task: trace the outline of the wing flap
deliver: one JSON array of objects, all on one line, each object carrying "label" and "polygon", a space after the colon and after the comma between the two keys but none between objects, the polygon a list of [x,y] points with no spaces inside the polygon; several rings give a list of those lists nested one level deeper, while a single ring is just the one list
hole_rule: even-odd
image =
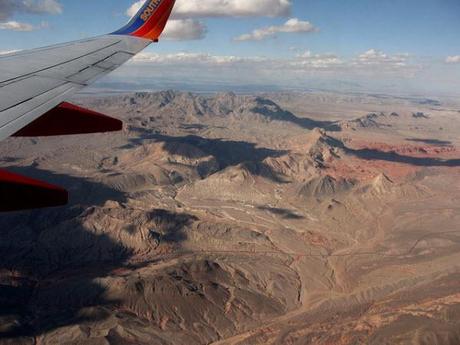
[{"label": "wing flap", "polygon": [[50,136],[80,134],[99,133],[119,131],[123,129],[123,124],[120,120],[112,118],[106,115],[90,110],[65,102],[40,117],[13,135],[19,137],[27,137]]}]

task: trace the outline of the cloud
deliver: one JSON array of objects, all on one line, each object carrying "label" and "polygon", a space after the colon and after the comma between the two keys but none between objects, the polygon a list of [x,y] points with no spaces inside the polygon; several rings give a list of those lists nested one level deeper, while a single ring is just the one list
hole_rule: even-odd
[{"label": "cloud", "polygon": [[451,64],[455,64],[460,63],[460,55],[456,55],[458,56],[448,56],[446,59],[446,63]]},{"label": "cloud", "polygon": [[137,70],[140,75],[147,76],[162,73],[174,75],[181,73],[183,78],[194,79],[201,75],[211,80],[217,80],[221,78],[240,78],[244,82],[250,82],[262,76],[267,79],[259,79],[273,82],[279,79],[288,82],[290,78],[294,80],[307,77],[328,76],[343,76],[369,79],[369,75],[376,79],[384,77],[391,79],[398,78],[402,79],[413,78],[415,74],[421,70],[420,66],[409,62],[404,65],[387,64],[386,60],[392,60],[392,56],[384,59],[379,55],[380,65],[356,62],[363,59],[363,54],[359,55],[354,58],[346,59],[331,53],[317,54],[307,51],[287,58],[272,58],[257,56],[245,57],[230,55],[215,55],[204,53],[191,53],[187,52],[164,54],[145,52],[136,56],[128,66]]},{"label": "cloud", "polygon": [[57,14],[62,13],[62,6],[58,0],[0,0],[0,30],[8,30],[26,32],[42,29],[48,27],[48,23],[44,22],[37,26],[28,23],[24,23],[12,20],[7,20],[17,13],[40,14]]},{"label": "cloud", "polygon": [[424,69],[424,65],[415,61],[415,57],[405,53],[389,54],[376,49],[369,49],[369,50],[348,61],[349,69],[369,78],[381,75],[386,75],[387,77],[394,76],[394,78],[413,79]]},{"label": "cloud", "polygon": [[252,57],[242,57],[231,55],[215,55],[204,53],[194,53],[184,52],[167,54],[163,54],[147,52],[141,53],[135,56],[132,61],[133,64],[147,64],[178,66],[203,65],[207,67],[238,66],[248,65],[252,68],[257,66],[261,68],[270,68],[276,66],[284,70],[288,69],[293,70],[303,70],[322,69],[335,67],[346,63],[334,54],[314,54],[308,51],[307,52],[285,59],[280,59],[254,56]]},{"label": "cloud", "polygon": [[[350,59],[346,59],[331,53],[321,54],[316,54],[310,51],[296,54],[288,58],[272,58],[256,56],[248,57],[242,57],[231,55],[215,55],[204,53],[194,53],[184,52],[167,54],[163,54],[148,52],[141,53],[134,57],[132,61],[133,64],[144,64],[154,63],[154,65],[183,66],[203,65],[207,67],[220,67],[226,65],[240,66],[247,65],[256,70],[263,68],[271,69],[275,67],[282,71],[290,70],[298,72],[323,71],[329,71],[360,72],[372,71],[386,73],[393,71],[412,70],[414,67],[419,66],[410,63],[406,54],[397,54],[394,56],[389,56],[381,52],[374,54],[367,52]],[[403,59],[404,64],[400,63]]]},{"label": "cloud", "polygon": [[148,64],[153,63],[156,65],[164,65],[175,66],[204,65],[208,67],[213,67],[239,64],[247,62],[258,62],[265,61],[266,59],[254,57],[246,58],[234,56],[225,56],[213,55],[205,53],[193,53],[183,52],[168,54],[162,54],[145,52],[137,55],[132,59],[132,64],[140,63],[141,64],[146,63]]},{"label": "cloud", "polygon": [[4,30],[21,31],[32,31],[34,30],[34,26],[30,24],[26,23],[22,23],[14,21],[10,21],[6,22],[0,23],[0,30]]},{"label": "cloud", "polygon": [[207,31],[205,24],[197,20],[193,19],[182,19],[180,20],[172,20],[168,21],[165,31],[162,37],[166,39],[173,40],[196,40],[204,38]]},{"label": "cloud", "polygon": [[238,70],[244,69],[248,71],[248,76],[263,71],[274,74],[274,71],[278,71],[282,74],[290,72],[295,73],[300,72],[323,71],[330,69],[336,69],[347,64],[334,54],[315,54],[308,52],[288,58],[282,59],[255,56],[251,57],[242,57],[231,55],[215,55],[204,53],[192,53],[184,52],[168,54],[164,54],[145,52],[134,57],[131,64],[144,66],[146,69],[149,66],[163,66],[175,69],[190,69],[196,72],[196,68],[209,70],[227,68]]},{"label": "cloud", "polygon": [[404,53],[392,55],[389,55],[381,51],[375,49],[371,49],[359,55],[357,59],[354,61],[356,65],[364,65],[373,66],[378,65],[382,66],[383,65],[397,67],[402,67],[406,66],[409,56],[409,55]]},{"label": "cloud", "polygon": [[58,14],[62,13],[62,7],[61,3],[57,0],[0,0],[0,21],[5,21],[17,13],[42,14]]},{"label": "cloud", "polygon": [[[270,17],[285,16],[289,15],[292,5],[290,0],[177,0],[173,14],[173,18],[195,18],[218,17],[237,17],[260,16],[266,16]],[[127,11],[127,15],[131,17],[135,15],[145,1],[139,0],[134,3]]]},{"label": "cloud", "polygon": [[177,0],[175,15],[185,17],[227,17],[264,16],[272,17],[289,15],[291,7],[291,0],[253,0],[249,1],[245,0]]},{"label": "cloud", "polygon": [[20,51],[22,50],[2,50],[4,51],[0,51],[0,55],[6,55],[15,53]]},{"label": "cloud", "polygon": [[49,26],[47,22],[42,22],[40,25],[36,26],[33,25],[28,23],[23,23],[15,21],[8,21],[6,22],[0,23],[0,30],[7,30],[24,32],[28,32],[38,30],[45,28]]},{"label": "cloud", "polygon": [[144,0],[140,0],[136,2],[129,7],[126,12],[126,15],[131,18],[139,11],[145,1]]},{"label": "cloud", "polygon": [[297,55],[295,60],[293,60],[292,65],[298,67],[302,69],[308,68],[321,69],[326,69],[340,66],[346,63],[335,54],[314,54],[310,51],[305,52]]},{"label": "cloud", "polygon": [[[372,54],[358,54],[352,57],[346,57],[330,53],[320,53],[308,51],[301,52],[293,51],[291,56],[284,57],[244,56],[229,54],[218,55],[198,52],[161,53],[147,50],[133,58],[130,63],[111,75],[112,81],[137,85],[141,89],[147,88],[184,87],[201,88],[205,90],[238,89],[244,90],[251,87],[255,90],[264,90],[270,87],[291,89],[302,88],[340,88],[347,89],[364,86],[361,91],[395,89],[407,90],[406,86],[413,85],[417,87],[426,70],[422,64],[417,63],[416,57],[405,54],[390,55],[380,52],[377,57],[371,58]],[[384,61],[392,61],[394,56],[403,56],[406,60],[405,65],[394,65]],[[367,61],[372,60],[380,60],[380,64],[359,63],[359,59]],[[386,55],[384,59],[381,54]]]},{"label": "cloud", "polygon": [[306,33],[317,32],[318,30],[314,25],[307,21],[303,21],[296,18],[291,18],[286,22],[282,25],[276,26],[272,26],[254,30],[252,33],[240,35],[233,40],[238,41],[258,41],[273,37],[278,33]]},{"label": "cloud", "polygon": [[[260,16],[274,17],[279,16],[285,16],[289,14],[292,6],[291,0],[188,0],[177,0],[172,15],[172,20],[169,21],[164,35],[165,38],[175,40],[194,40],[204,38],[207,30],[203,22],[196,20],[196,18],[225,17],[237,17]],[[140,0],[133,3],[127,10],[125,14],[131,18],[136,14],[145,2],[145,0]]]}]

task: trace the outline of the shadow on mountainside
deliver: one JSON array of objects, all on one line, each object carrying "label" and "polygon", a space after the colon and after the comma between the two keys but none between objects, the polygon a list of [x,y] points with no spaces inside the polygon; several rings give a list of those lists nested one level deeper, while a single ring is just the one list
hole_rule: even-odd
[{"label": "shadow on mountainside", "polygon": [[382,151],[374,149],[358,149],[358,150],[346,148],[345,149],[346,152],[357,157],[361,159],[368,160],[378,160],[391,162],[398,163],[402,163],[416,166],[427,167],[456,167],[460,166],[460,159],[446,159],[426,157],[416,157],[401,155],[393,151],[389,152]]},{"label": "shadow on mountainside", "polygon": [[274,215],[282,217],[283,219],[290,220],[298,220],[306,218],[302,216],[295,213],[290,210],[282,208],[277,208],[266,206],[259,206],[258,209],[262,211],[266,211],[273,214]]},{"label": "shadow on mountainside", "polygon": [[257,97],[257,102],[258,106],[252,108],[251,111],[255,113],[263,116],[272,120],[288,122],[292,123],[300,127],[311,130],[315,128],[321,128],[333,132],[337,132],[342,130],[340,126],[336,122],[330,121],[318,121],[307,118],[300,118],[296,116],[292,113],[281,108],[274,102],[268,99]]},{"label": "shadow on mountainside", "polygon": [[[253,175],[264,177],[278,183],[286,182],[283,176],[281,176],[263,161],[268,158],[275,158],[280,157],[290,152],[286,150],[276,150],[265,148],[259,148],[253,143],[241,141],[236,141],[220,139],[212,139],[191,135],[180,137],[176,137],[153,133],[150,130],[142,128],[132,128],[131,130],[139,134],[139,137],[130,139],[130,143],[121,148],[128,149],[143,145],[149,142],[145,141],[161,142],[165,144],[163,147],[169,154],[180,155],[186,158],[193,159],[203,158],[209,156],[213,156],[216,160],[219,166],[219,171],[231,166],[236,166],[242,164],[251,171]],[[182,144],[191,145],[199,150],[181,150],[177,147]]]},{"label": "shadow on mountainside", "polygon": [[173,213],[167,210],[157,209],[148,213],[147,217],[155,224],[155,229],[150,230],[150,235],[154,237],[159,243],[164,243],[175,244],[180,243],[186,240],[187,236],[184,230],[195,221],[198,221],[198,218],[192,215],[186,214],[181,214]]},{"label": "shadow on mountainside", "polygon": [[460,159],[448,159],[428,157],[418,157],[402,155],[394,151],[383,151],[376,149],[371,149],[367,148],[361,149],[355,149],[347,147],[341,140],[325,135],[324,136],[324,141],[331,147],[340,149],[347,154],[351,155],[364,160],[378,160],[390,162],[407,164],[416,166],[427,167],[456,167],[460,166]]},{"label": "shadow on mountainside", "polygon": [[23,175],[32,178],[40,180],[63,187],[69,191],[69,205],[86,205],[97,206],[102,205],[108,200],[112,200],[120,202],[126,201],[126,197],[124,193],[98,182],[79,177],[75,177],[70,175],[58,174],[45,170],[40,169],[33,166],[6,166],[5,169],[11,172]]},{"label": "shadow on mountainside", "polygon": [[0,329],[0,338],[32,337],[59,327],[96,319],[102,315],[83,316],[78,313],[83,308],[113,305],[116,301],[107,301],[103,296],[104,288],[95,282],[94,278],[106,276],[113,268],[120,266],[131,256],[131,252],[104,234],[99,235],[89,232],[83,224],[85,214],[92,211],[87,207],[100,205],[109,198],[124,201],[124,195],[101,184],[75,177],[57,174],[31,167],[10,167],[6,170],[60,185],[70,190],[71,198],[69,205],[63,207],[2,214],[0,218],[0,324],[6,325]]},{"label": "shadow on mountainside", "polygon": [[[94,223],[88,223],[87,219],[108,199],[124,202],[127,198],[123,193],[98,183],[76,177],[61,175],[31,167],[10,167],[9,170],[60,185],[71,190],[71,203],[64,207],[2,214],[0,218],[0,342],[15,339],[27,340],[60,327],[105,319],[120,301],[106,298],[106,287],[96,280],[109,276],[112,271],[124,267],[133,255],[133,250],[113,239],[108,228],[96,229]],[[161,234],[162,241],[169,243],[179,243],[186,239],[185,227],[196,218],[183,214],[179,215],[161,210],[153,210],[146,214],[146,219],[157,226],[153,230]]]},{"label": "shadow on mountainside", "polygon": [[407,138],[404,140],[419,143],[421,143],[438,146],[452,146],[452,142],[450,141],[441,140],[437,139],[419,139],[411,138]]}]

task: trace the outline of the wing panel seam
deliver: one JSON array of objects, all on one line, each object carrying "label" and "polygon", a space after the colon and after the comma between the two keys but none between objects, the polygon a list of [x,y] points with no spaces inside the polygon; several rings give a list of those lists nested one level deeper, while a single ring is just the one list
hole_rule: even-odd
[{"label": "wing panel seam", "polygon": [[122,42],[122,40],[120,40],[116,42],[104,47],[91,52],[80,56],[55,65],[49,66],[40,70],[35,71],[19,76],[5,80],[1,84],[6,83],[6,85],[11,84],[11,82],[13,82],[17,79],[33,75],[53,68],[58,67],[77,60],[88,56],[106,49],[114,46]]}]

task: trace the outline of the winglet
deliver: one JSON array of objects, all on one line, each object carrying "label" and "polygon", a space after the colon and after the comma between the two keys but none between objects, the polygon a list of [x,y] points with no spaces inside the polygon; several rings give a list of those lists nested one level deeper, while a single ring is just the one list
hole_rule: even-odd
[{"label": "winglet", "polygon": [[147,0],[146,2],[126,26],[111,34],[124,35],[129,35],[149,39],[157,42],[164,29],[169,18],[175,3],[175,0]]},{"label": "winglet", "polygon": [[67,191],[59,187],[51,185],[47,183],[16,174],[0,169],[0,212],[8,212],[47,207],[54,207],[66,205],[68,201],[68,195]]}]

